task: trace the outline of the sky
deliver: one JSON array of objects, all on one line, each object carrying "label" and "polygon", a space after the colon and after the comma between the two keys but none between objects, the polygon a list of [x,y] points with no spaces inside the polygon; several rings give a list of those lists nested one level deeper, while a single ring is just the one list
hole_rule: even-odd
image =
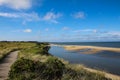
[{"label": "sky", "polygon": [[0,41],[4,40],[13,41],[31,41],[60,42],[92,42],[111,41],[120,41],[120,0],[0,0]]}]

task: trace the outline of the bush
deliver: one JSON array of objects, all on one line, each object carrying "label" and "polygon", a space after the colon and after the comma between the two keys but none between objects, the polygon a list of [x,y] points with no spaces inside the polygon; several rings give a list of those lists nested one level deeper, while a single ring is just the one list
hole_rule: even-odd
[{"label": "bush", "polygon": [[63,71],[65,67],[63,63],[59,60],[57,58],[51,57],[44,63],[42,63],[38,61],[34,61],[27,59],[21,58],[16,61],[11,67],[11,69],[9,73],[9,80],[34,80],[32,79],[37,80],[56,80],[61,79],[62,75],[63,75]]},{"label": "bush", "polygon": [[61,78],[63,74],[63,72],[65,68],[65,66],[61,61],[54,57],[49,57],[46,63],[46,67],[48,68],[44,71],[45,76],[47,76],[48,80],[52,80],[55,79],[53,80],[61,79]]},{"label": "bush", "polygon": [[33,61],[28,59],[21,58],[19,59],[11,66],[11,71],[10,69],[9,76],[10,80],[29,80],[33,78],[34,77],[34,73],[33,73],[35,68],[34,67],[34,62]]}]

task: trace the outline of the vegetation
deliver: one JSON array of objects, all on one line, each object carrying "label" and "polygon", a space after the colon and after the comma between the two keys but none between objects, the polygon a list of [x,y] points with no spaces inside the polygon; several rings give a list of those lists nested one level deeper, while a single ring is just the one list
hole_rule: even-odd
[{"label": "vegetation", "polygon": [[[64,65],[63,63],[56,58],[55,58],[49,57],[51,58],[48,58],[47,62],[42,63],[39,61],[34,62],[33,60],[26,59],[22,58],[18,59],[14,64],[15,65],[12,65],[9,75],[10,80],[34,80],[32,79],[37,80],[42,80],[40,79],[45,80],[54,80],[61,79],[63,73]],[[49,60],[51,61],[48,61]]]},{"label": "vegetation", "polygon": [[[19,49],[18,59],[11,67],[9,74],[9,79],[7,80],[112,80],[105,77],[104,74],[92,72],[88,71],[81,67],[79,67],[69,64],[64,63],[64,61],[49,54],[48,51],[50,47],[49,48],[48,43],[30,42],[1,42],[0,44],[1,48],[1,52],[5,46],[5,50],[9,49],[11,50],[15,49]],[[1,54],[3,54],[2,52]]]},{"label": "vegetation", "polygon": [[63,75],[62,80],[112,80],[107,78],[106,78],[102,72],[94,72],[86,71],[88,70],[84,69],[84,66],[78,65],[67,65],[66,69],[65,70]]},{"label": "vegetation", "polygon": [[13,51],[22,49],[23,48],[29,48],[30,45],[32,45],[32,43],[29,43],[27,44],[23,42],[12,42],[2,41],[4,42],[0,42],[0,60],[1,60],[8,54]]}]

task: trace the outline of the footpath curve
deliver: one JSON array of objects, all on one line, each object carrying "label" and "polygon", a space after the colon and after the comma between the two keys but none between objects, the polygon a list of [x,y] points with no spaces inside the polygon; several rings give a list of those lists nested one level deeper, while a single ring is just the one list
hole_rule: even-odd
[{"label": "footpath curve", "polygon": [[8,78],[8,74],[11,66],[17,59],[17,56],[19,51],[16,51],[12,52],[5,57],[0,63],[0,80],[6,80]]}]

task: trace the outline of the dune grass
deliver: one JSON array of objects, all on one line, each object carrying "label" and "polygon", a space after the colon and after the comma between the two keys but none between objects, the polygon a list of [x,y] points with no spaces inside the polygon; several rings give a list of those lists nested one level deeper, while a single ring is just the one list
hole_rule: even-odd
[{"label": "dune grass", "polygon": [[4,42],[0,42],[0,60],[2,60],[5,56],[11,52],[18,50],[29,48],[35,45],[35,43],[33,43],[27,42],[27,44],[24,42],[10,42],[4,41],[6,42],[2,41]]}]

